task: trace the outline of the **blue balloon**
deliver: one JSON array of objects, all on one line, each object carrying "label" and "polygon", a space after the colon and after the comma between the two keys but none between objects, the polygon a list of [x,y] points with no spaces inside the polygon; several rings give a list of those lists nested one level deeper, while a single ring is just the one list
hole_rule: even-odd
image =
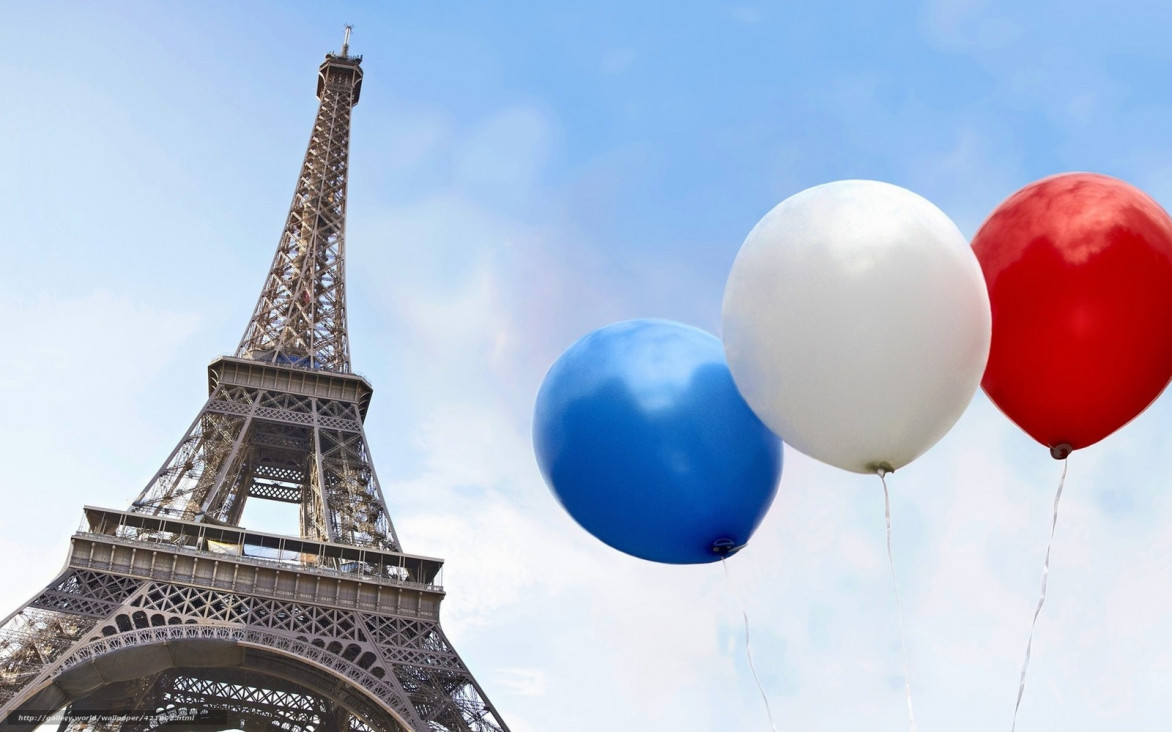
[{"label": "blue balloon", "polygon": [[586,530],[613,548],[643,559],[676,564],[713,562],[743,547],[762,520],[777,491],[782,462],[780,441],[752,412],[734,385],[720,340],[700,330],[670,321],[647,319],[617,323],[592,332],[573,344],[548,371],[536,400],[533,434],[536,456],[546,482],[569,514]]}]

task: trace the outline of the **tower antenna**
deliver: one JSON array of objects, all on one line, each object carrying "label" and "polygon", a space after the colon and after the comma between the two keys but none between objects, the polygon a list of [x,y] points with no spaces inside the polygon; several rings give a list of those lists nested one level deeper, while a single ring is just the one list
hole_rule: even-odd
[{"label": "tower antenna", "polygon": [[344,58],[348,56],[348,52],[350,35],[353,29],[353,25],[349,24],[344,25],[345,31],[344,42],[342,48],[341,54]]}]

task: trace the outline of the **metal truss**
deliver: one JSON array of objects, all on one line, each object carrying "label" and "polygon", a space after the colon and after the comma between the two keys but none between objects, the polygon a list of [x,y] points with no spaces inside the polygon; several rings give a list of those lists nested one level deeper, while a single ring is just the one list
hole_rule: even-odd
[{"label": "metal truss", "polygon": [[301,536],[397,551],[399,546],[366,444],[359,402],[313,396],[222,381],[213,391],[203,409],[164,465],[133,502],[133,511],[237,525],[249,497],[301,504]]},{"label": "metal truss", "polygon": [[341,732],[370,727],[345,709],[294,684],[276,679],[267,679],[264,687],[257,687],[254,676],[232,669],[186,669],[164,672],[154,678],[139,704],[140,708],[158,712],[156,720],[139,724],[126,730],[135,732],[159,729],[173,729],[192,717],[205,719],[215,716],[240,729],[259,728],[284,730],[288,732]]},{"label": "metal truss", "polygon": [[240,357],[303,368],[324,369],[344,373],[351,371],[345,314],[344,237],[351,107],[358,102],[362,78],[361,57],[329,54],[320,68],[318,85],[319,109],[277,251],[254,312],[235,355]]},{"label": "metal truss", "polygon": [[[209,365],[209,398],[179,443],[126,512],[86,507],[86,524],[73,536],[67,568],[46,589],[0,623],[0,721],[13,712],[147,710],[149,719],[61,723],[61,730],[132,732],[185,729],[190,712],[221,715],[227,728],[297,732],[509,732],[439,626],[442,560],[403,554],[379,486],[363,427],[373,390],[364,378],[351,374],[345,314],[344,237],[350,113],[362,86],[361,57],[348,56],[348,43],[320,66],[317,90],[320,106],[282,235],[258,303],[235,355]],[[300,505],[299,537],[255,532],[238,525],[248,499]],[[31,730],[38,725],[9,719],[5,729]]]},{"label": "metal truss", "polygon": [[[0,713],[44,708],[47,700],[68,705],[74,713],[123,708],[165,714],[193,707],[195,693],[207,696],[198,708],[228,712],[252,724],[260,720],[278,721],[288,730],[375,730],[386,732],[508,732],[469,671],[445,636],[434,613],[443,590],[419,583],[429,573],[412,567],[406,582],[355,574],[342,586],[321,592],[324,574],[299,579],[297,567],[276,566],[270,572],[241,572],[242,557],[217,556],[215,568],[186,546],[146,541],[159,535],[155,530],[129,541],[112,525],[97,521],[116,512],[93,511],[91,531],[75,538],[68,569],[0,627]],[[372,581],[395,586],[395,594],[371,612],[360,607]],[[167,719],[152,724],[116,727],[124,731],[165,727]],[[202,565],[206,585],[225,585],[220,590],[191,580]],[[404,602],[407,595],[433,596],[432,602]],[[122,572],[94,570],[95,566],[124,568]],[[179,568],[180,560],[191,563],[191,574]]]}]

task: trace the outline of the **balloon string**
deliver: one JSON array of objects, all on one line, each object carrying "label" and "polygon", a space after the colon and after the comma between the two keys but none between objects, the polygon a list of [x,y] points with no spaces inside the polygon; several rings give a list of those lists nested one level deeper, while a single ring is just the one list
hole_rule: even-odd
[{"label": "balloon string", "polygon": [[1039,616],[1045,601],[1052,544],[1054,539],[1058,514],[1059,505],[1067,473],[1068,458],[1064,458],[1061,476],[1053,505],[1052,523],[1049,541],[1047,545],[1043,569],[1040,596],[1033,617],[1026,649],[1024,662],[1021,673],[1011,729],[1015,732],[1016,726],[1016,720],[1023,696],[1027,671],[1031,655],[1033,637]]},{"label": "balloon string", "polygon": [[889,493],[885,475],[888,471],[881,467],[877,472],[883,485],[886,528],[886,539],[887,551],[897,609],[897,615],[905,685],[905,692],[909,721],[910,732],[917,732],[917,725],[915,720],[910,687],[910,677],[901,599],[894,563],[892,548],[892,528]]},{"label": "balloon string", "polygon": [[722,554],[721,563],[730,588],[741,607],[745,630],[745,646],[748,663],[754,679],[764,702],[767,714],[772,732],[777,732],[777,728],[774,722],[768,699],[757,673],[753,660],[750,647],[750,631],[749,620],[744,602],[734,585],[724,556]]}]

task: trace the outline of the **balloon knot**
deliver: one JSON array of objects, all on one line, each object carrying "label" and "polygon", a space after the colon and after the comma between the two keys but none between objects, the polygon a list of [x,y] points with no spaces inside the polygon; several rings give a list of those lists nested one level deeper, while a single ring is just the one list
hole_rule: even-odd
[{"label": "balloon knot", "polygon": [[1051,447],[1050,452],[1052,457],[1057,460],[1064,460],[1070,455],[1073,450],[1072,446],[1067,443],[1061,443]]},{"label": "balloon knot", "polygon": [[714,541],[711,547],[711,551],[723,558],[731,556],[744,548],[745,544],[738,545],[733,539],[726,537],[722,537]]},{"label": "balloon knot", "polygon": [[895,472],[894,468],[887,461],[881,461],[868,464],[866,467],[870,470],[878,474],[882,478],[886,476],[887,474]]}]

